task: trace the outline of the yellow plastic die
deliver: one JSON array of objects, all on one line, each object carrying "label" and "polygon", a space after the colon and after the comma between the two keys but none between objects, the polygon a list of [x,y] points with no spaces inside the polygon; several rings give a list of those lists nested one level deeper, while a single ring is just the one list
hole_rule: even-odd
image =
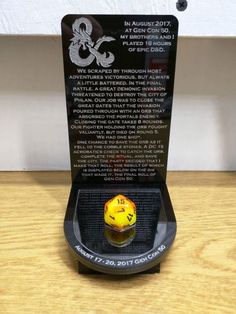
[{"label": "yellow plastic die", "polygon": [[134,225],[136,222],[136,207],[134,203],[130,199],[123,195],[119,194],[106,202],[105,204],[104,211],[104,219],[106,224],[115,229],[118,231],[123,231]]}]

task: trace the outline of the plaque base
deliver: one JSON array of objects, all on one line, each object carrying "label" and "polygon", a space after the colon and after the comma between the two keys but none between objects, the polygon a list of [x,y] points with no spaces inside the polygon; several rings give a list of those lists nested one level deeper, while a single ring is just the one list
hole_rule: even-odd
[{"label": "plaque base", "polygon": [[[87,267],[83,264],[80,262],[78,262],[78,272],[79,274],[101,275],[105,273],[103,273],[99,272]],[[160,263],[150,269],[149,269],[145,271],[140,273],[146,274],[149,274],[160,273]]]},{"label": "plaque base", "polygon": [[[78,260],[79,269],[79,273],[100,273],[115,274],[152,273],[160,272],[160,262],[173,242],[176,232],[176,221],[165,182],[153,185],[120,185],[89,186],[74,184],[71,190],[64,226],[66,238],[70,247]],[[104,214],[104,205],[108,199],[118,194],[122,194],[130,199],[136,204],[137,216],[137,220],[135,228],[135,234],[132,240],[128,245],[120,247],[113,246],[110,242],[105,231]]]}]

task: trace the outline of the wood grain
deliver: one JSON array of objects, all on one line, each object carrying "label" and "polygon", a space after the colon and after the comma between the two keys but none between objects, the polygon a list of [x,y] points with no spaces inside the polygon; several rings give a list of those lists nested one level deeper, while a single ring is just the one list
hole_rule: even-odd
[{"label": "wood grain", "polygon": [[152,275],[138,275],[122,278],[100,275],[78,275],[75,263],[67,248],[63,233],[63,222],[70,186],[70,177],[68,172],[31,172],[17,173],[0,173],[1,243],[1,313],[120,313],[158,313],[162,314],[183,313],[235,313],[236,301],[236,174],[231,172],[226,173],[202,172],[173,172],[168,174],[169,188],[178,223],[177,237],[173,247],[161,267],[161,273]]}]

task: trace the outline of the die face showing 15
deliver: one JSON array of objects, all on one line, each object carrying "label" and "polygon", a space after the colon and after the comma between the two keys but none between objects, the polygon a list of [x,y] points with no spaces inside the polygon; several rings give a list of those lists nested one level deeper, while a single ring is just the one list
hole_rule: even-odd
[{"label": "die face showing 15", "polygon": [[136,223],[136,207],[134,203],[129,199],[125,196],[120,194],[107,201],[105,205],[104,216],[105,223],[111,227],[119,231],[121,231],[125,230]]}]

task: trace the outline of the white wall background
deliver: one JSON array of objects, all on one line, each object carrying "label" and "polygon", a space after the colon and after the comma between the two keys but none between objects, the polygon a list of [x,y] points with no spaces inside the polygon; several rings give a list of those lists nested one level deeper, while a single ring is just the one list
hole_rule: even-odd
[{"label": "white wall background", "polygon": [[[67,127],[63,75],[61,41],[60,37],[37,37],[8,36],[0,38],[0,170],[44,170],[69,169],[69,159]],[[171,133],[169,161],[169,170],[236,170],[236,164],[236,39],[203,39],[180,38],[178,49],[175,92]]]},{"label": "white wall background", "polygon": [[179,12],[176,8],[176,4],[177,0],[82,0],[42,0],[38,1],[32,0],[0,0],[0,34],[39,35],[60,35],[60,22],[63,16],[67,14],[173,14],[178,18],[180,23],[179,32],[180,36],[220,36],[229,37],[236,36],[236,0],[188,0],[188,8],[183,12]]}]

